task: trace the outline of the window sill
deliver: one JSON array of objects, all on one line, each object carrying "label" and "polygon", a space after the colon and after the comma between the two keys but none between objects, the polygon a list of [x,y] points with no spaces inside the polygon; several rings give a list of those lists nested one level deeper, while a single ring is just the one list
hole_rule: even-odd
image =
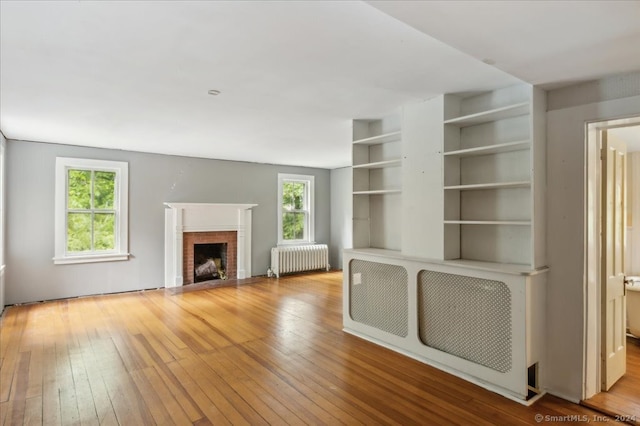
[{"label": "window sill", "polygon": [[88,255],[84,255],[61,257],[57,257],[53,258],[54,264],[67,264],[90,263],[104,262],[117,261],[121,261],[128,260],[130,256],[130,253],[113,253],[111,254]]},{"label": "window sill", "polygon": [[297,240],[288,242],[290,241],[285,242],[281,241],[277,243],[277,246],[300,246],[311,245],[315,245],[316,243],[315,241]]}]

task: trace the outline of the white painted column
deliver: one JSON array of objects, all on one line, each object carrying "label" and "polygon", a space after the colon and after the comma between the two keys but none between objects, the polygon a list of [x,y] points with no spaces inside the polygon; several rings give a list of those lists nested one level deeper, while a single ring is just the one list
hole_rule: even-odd
[{"label": "white painted column", "polygon": [[165,209],[165,287],[169,288],[183,285],[183,242],[182,209],[178,208]]},{"label": "white painted column", "polygon": [[236,258],[237,278],[240,279],[246,278],[246,269],[243,267],[245,264],[245,210],[241,209],[238,209],[237,214],[238,221],[237,230],[237,248]]},{"label": "white painted column", "polygon": [[247,209],[243,211],[244,215],[244,221],[243,226],[244,238],[242,239],[244,243],[244,257],[243,261],[244,269],[243,276],[238,278],[246,278],[252,276],[252,270],[251,261],[252,257],[251,244],[252,240],[251,239],[252,231],[251,227],[252,221],[252,209]]},{"label": "white painted column", "polygon": [[174,227],[176,236],[175,241],[174,251],[175,255],[174,263],[175,267],[175,286],[183,286],[183,209],[180,208],[175,210],[174,221]]},{"label": "white painted column", "polygon": [[174,258],[175,254],[174,250],[175,238],[175,228],[174,209],[165,209],[165,278],[164,282],[166,287],[168,288],[176,286],[175,279],[176,274],[175,267],[175,260]]}]

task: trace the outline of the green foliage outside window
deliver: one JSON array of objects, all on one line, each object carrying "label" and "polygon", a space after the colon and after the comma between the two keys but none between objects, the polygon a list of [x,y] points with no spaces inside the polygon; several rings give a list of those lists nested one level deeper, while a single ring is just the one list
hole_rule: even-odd
[{"label": "green foliage outside window", "polygon": [[116,174],[113,172],[69,169],[68,173],[67,190],[67,251],[72,252],[111,250],[115,249],[115,212],[114,208],[115,190],[115,180]]},{"label": "green foliage outside window", "polygon": [[304,182],[283,182],[283,197],[282,202],[283,214],[282,218],[283,240],[299,240],[304,239],[304,234],[306,219],[306,207],[305,203],[306,185]]}]

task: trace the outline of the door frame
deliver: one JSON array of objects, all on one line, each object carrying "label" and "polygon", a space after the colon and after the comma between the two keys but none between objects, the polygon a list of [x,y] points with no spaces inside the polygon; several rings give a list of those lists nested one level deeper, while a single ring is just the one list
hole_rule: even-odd
[{"label": "door frame", "polygon": [[602,132],[610,129],[635,125],[640,125],[640,116],[624,118],[604,120],[586,123],[585,152],[585,245],[584,268],[586,286],[584,295],[585,317],[584,325],[585,330],[583,399],[588,399],[601,391],[601,337],[602,333],[601,318],[601,299],[602,295],[600,241],[601,219],[601,185],[602,181],[601,170],[601,140]]}]

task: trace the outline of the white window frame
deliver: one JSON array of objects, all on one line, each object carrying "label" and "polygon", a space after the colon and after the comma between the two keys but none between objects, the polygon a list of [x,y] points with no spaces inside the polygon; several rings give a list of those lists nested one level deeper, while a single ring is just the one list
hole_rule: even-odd
[{"label": "white window frame", "polygon": [[[128,260],[129,256],[128,249],[128,163],[123,162],[62,157],[56,157],[55,188],[55,251],[54,264],[70,264]],[[116,176],[115,187],[114,208],[116,212],[115,225],[116,230],[114,250],[104,251],[105,250],[77,253],[67,253],[67,178],[69,169],[77,169],[115,172]]]},{"label": "white window frame", "polygon": [[[315,220],[314,199],[315,190],[314,185],[314,181],[315,177],[311,175],[303,175],[278,173],[278,196],[277,200],[278,216],[277,230],[278,234],[278,245],[290,245],[311,244],[315,243],[314,224]],[[296,240],[283,240],[283,208],[282,204],[283,192],[283,186],[285,182],[304,182],[307,189],[305,199],[307,205],[304,211],[307,213],[306,218],[304,239]]]},{"label": "white window frame", "polygon": [[[0,274],[2,274],[5,268],[5,213],[6,175],[5,158],[6,140],[0,133]],[[3,301],[3,294],[0,294],[0,301]],[[3,307],[0,303],[0,313],[3,309]],[[0,292],[4,291],[0,285]]]}]

